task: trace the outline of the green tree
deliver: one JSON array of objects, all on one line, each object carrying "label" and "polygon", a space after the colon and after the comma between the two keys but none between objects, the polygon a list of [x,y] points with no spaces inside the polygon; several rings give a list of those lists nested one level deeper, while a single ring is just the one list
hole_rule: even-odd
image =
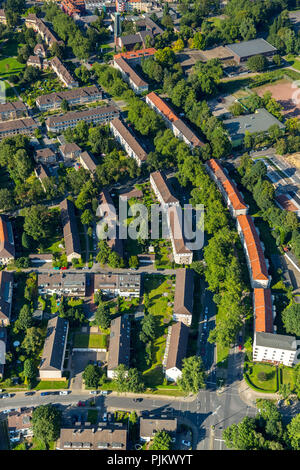
[{"label": "green tree", "polygon": [[54,406],[50,404],[46,405],[42,405],[34,409],[32,416],[32,423],[34,435],[36,439],[41,441],[47,446],[53,441],[57,440],[59,436],[61,423],[61,411]]},{"label": "green tree", "polygon": [[139,265],[138,257],[135,255],[134,255],[129,258],[129,264],[130,268],[135,269],[137,269]]},{"label": "green tree", "polygon": [[169,433],[165,431],[160,431],[156,432],[152,443],[149,448],[151,450],[170,450],[171,448],[171,437]]},{"label": "green tree", "polygon": [[251,72],[260,72],[264,70],[267,67],[268,63],[267,59],[262,55],[257,55],[249,58],[247,62],[247,66]]},{"label": "green tree", "polygon": [[97,309],[95,315],[95,324],[99,326],[104,329],[106,329],[110,327],[111,320],[110,318],[110,314],[106,307],[104,303],[100,301]]},{"label": "green tree", "polygon": [[184,359],[183,358],[182,374],[181,378],[178,380],[178,384],[181,389],[186,392],[198,393],[199,389],[205,388],[205,373],[203,363],[201,358],[197,356],[192,356]]},{"label": "green tree", "polygon": [[36,368],[32,359],[26,359],[24,362],[24,364],[23,371],[28,383],[29,389],[31,386],[31,384],[33,380],[36,376],[36,372],[37,372]]},{"label": "green tree", "polygon": [[99,382],[101,375],[101,371],[99,367],[93,364],[90,364],[85,367],[85,369],[83,373],[83,378],[87,387],[90,387],[97,388],[99,384]]},{"label": "green tree", "polygon": [[300,450],[300,414],[298,414],[291,420],[290,424],[288,424],[287,428],[288,432],[288,436],[290,440],[291,446],[293,450]]},{"label": "green tree", "polygon": [[282,312],[282,319],[287,333],[291,333],[300,336],[300,304],[295,303],[291,303],[293,304],[289,306]]},{"label": "green tree", "polygon": [[21,309],[18,316],[17,320],[15,321],[14,328],[15,331],[25,331],[29,329],[32,325],[33,322],[31,309],[30,308],[28,304],[24,304]]},{"label": "green tree", "polygon": [[22,347],[26,352],[29,355],[34,354],[38,353],[37,352],[41,347],[43,342],[43,338],[41,332],[38,328],[32,327],[31,327],[26,330],[26,334],[24,339],[22,343]]}]

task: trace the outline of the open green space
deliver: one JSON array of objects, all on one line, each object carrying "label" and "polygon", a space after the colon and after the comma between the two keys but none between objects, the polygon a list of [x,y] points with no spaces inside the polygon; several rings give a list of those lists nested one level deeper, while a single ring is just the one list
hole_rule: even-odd
[{"label": "open green space", "polygon": [[278,389],[278,380],[277,367],[273,365],[264,363],[245,363],[245,378],[248,384],[255,390],[261,392],[272,393],[276,393]]},{"label": "open green space", "polygon": [[68,380],[64,381],[39,381],[35,388],[33,389],[38,390],[54,390],[67,389],[68,387]]},{"label": "open green space", "polygon": [[74,340],[73,347],[78,348],[93,348],[106,349],[107,347],[107,335],[103,334],[92,334],[76,333],[74,336]]}]

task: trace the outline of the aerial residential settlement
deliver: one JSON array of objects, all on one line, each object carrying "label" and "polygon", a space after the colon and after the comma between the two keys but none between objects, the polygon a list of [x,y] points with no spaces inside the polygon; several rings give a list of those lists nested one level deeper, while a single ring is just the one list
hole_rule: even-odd
[{"label": "aerial residential settlement", "polygon": [[296,0],[191,1],[81,0],[38,1],[4,0],[0,4],[0,450],[105,450],[126,465],[125,451],[167,451],[240,450],[300,450],[300,346],[300,113],[299,96],[300,62],[300,11]]}]

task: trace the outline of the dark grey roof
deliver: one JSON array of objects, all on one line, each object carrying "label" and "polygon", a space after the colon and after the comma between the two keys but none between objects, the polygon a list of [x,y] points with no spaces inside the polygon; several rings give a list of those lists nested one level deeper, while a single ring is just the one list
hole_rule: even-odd
[{"label": "dark grey roof", "polygon": [[65,243],[65,247],[67,256],[68,256],[74,253],[81,254],[81,250],[79,233],[77,224],[75,216],[75,211],[73,202],[67,199],[63,200],[60,205],[61,213],[61,218]]},{"label": "dark grey roof", "polygon": [[297,350],[296,341],[296,337],[287,335],[283,335],[270,333],[260,332],[256,332],[256,345],[266,347],[286,350],[295,351]]},{"label": "dark grey roof", "polygon": [[179,321],[174,324],[171,328],[171,331],[169,347],[166,365],[166,370],[170,369],[174,367],[180,370],[182,369],[182,364],[183,360],[186,356],[188,342],[189,332],[189,327],[183,323]]},{"label": "dark grey roof", "polygon": [[262,38],[252,40],[248,41],[244,41],[240,43],[229,44],[225,46],[235,54],[241,57],[247,57],[260,54],[263,54],[276,51],[277,49]]},{"label": "dark grey roof", "polygon": [[58,316],[53,318],[48,321],[46,338],[44,346],[40,370],[61,370],[62,368],[63,356],[66,340],[67,342],[68,321]]},{"label": "dark grey roof", "polygon": [[110,338],[109,349],[108,370],[113,370],[118,367],[121,363],[129,367],[130,351],[130,323],[128,317],[125,315],[116,318],[112,320],[111,325]]},{"label": "dark grey roof", "polygon": [[282,123],[265,109],[264,108],[260,108],[253,114],[239,116],[234,118],[222,121],[231,138],[235,139],[244,137],[245,133],[247,132],[251,133],[264,131],[268,131],[273,124],[278,125],[279,128],[284,129],[285,127]]}]

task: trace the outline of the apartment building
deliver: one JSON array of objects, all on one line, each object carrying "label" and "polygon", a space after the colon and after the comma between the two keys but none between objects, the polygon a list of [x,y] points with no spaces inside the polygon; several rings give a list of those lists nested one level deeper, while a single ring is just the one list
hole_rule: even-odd
[{"label": "apartment building", "polygon": [[206,168],[210,176],[214,180],[218,187],[232,216],[235,218],[240,215],[246,215],[248,211],[248,207],[245,203],[241,194],[234,183],[227,175],[218,160],[214,159],[210,159],[206,164]]},{"label": "apartment building", "polygon": [[121,72],[123,80],[129,84],[136,94],[140,94],[148,90],[148,83],[141,78],[136,72],[129,64],[128,62],[121,57],[116,58],[115,55],[113,64],[115,68]]},{"label": "apartment building", "polygon": [[259,287],[264,288],[268,288],[270,284],[270,277],[268,274],[268,270],[261,243],[255,226],[252,217],[248,215],[239,215],[237,218],[237,228],[244,250],[249,270],[251,284],[253,288]]},{"label": "apartment building", "polygon": [[117,46],[122,49],[125,47],[127,51],[132,50],[138,45],[142,48],[146,48],[146,44],[145,40],[146,36],[150,36],[150,38],[151,38],[155,37],[151,31],[139,31],[138,33],[129,35],[116,37],[116,46]]},{"label": "apartment building", "polygon": [[65,161],[65,163],[68,161],[73,161],[80,157],[80,156],[82,152],[81,148],[75,143],[67,143],[65,144],[60,146],[59,149],[60,154],[61,154]]},{"label": "apartment building", "polygon": [[21,408],[11,411],[7,414],[7,418],[6,422],[9,435],[9,437],[13,439],[17,438],[21,439],[23,437],[29,437],[33,436],[32,419],[33,407],[28,408]]},{"label": "apartment building", "polygon": [[40,164],[48,165],[56,163],[57,158],[56,155],[51,148],[41,148],[43,149],[37,149],[35,152],[35,154],[34,158],[37,163],[42,163]]},{"label": "apartment building", "polygon": [[145,162],[147,158],[147,154],[128,128],[124,122],[123,122],[118,118],[114,118],[110,123],[110,128],[115,138],[121,145],[124,149],[129,157],[134,158],[139,166],[140,166]]},{"label": "apartment building", "polygon": [[92,425],[88,422],[82,424],[82,422],[77,422],[74,427],[61,428],[60,433],[60,437],[57,443],[56,450],[90,450],[97,451],[101,450],[118,452],[118,451],[127,449],[127,438],[128,433],[127,429],[123,424],[118,422],[114,423],[100,422],[96,425]]},{"label": "apartment building", "polygon": [[84,273],[61,273],[57,272],[59,273],[38,274],[38,291],[39,295],[51,295],[56,294],[57,296],[84,297],[86,293],[86,278]]},{"label": "apartment building", "polygon": [[39,56],[34,55],[30,55],[26,63],[27,67],[29,67],[29,66],[38,68],[40,70],[46,69],[48,66],[48,65],[47,61],[43,61],[45,60]]},{"label": "apartment building", "polygon": [[257,362],[268,362],[274,364],[282,364],[288,366],[293,366],[297,361],[297,342],[296,337],[287,335],[275,334],[267,332],[261,332],[259,331],[254,333],[253,354],[253,360]]},{"label": "apartment building", "polygon": [[30,117],[26,118],[2,122],[0,122],[0,139],[11,136],[19,134],[30,135],[34,133],[34,132],[39,126],[35,120]]},{"label": "apartment building", "polygon": [[30,13],[25,19],[25,24],[27,28],[31,28],[40,35],[45,43],[50,47],[55,43],[64,43],[61,41],[59,41],[42,19],[38,18],[35,14]]},{"label": "apartment building", "polygon": [[10,325],[11,312],[12,308],[13,286],[13,273],[6,271],[0,271],[0,326],[2,327]]},{"label": "apartment building", "polygon": [[58,57],[54,57],[49,63],[50,67],[51,67],[58,77],[64,84],[67,88],[71,88],[78,87],[79,85],[78,81],[76,81],[61,61]]},{"label": "apartment building", "polygon": [[28,111],[26,105],[20,100],[13,102],[8,102],[1,104],[0,105],[0,121],[7,121],[16,119],[28,116]]},{"label": "apartment building", "polygon": [[275,308],[273,308],[272,303],[271,289],[255,288],[253,294],[254,320],[254,332],[261,332],[274,333],[273,321],[275,317]]},{"label": "apartment building", "polygon": [[153,190],[156,196],[163,208],[167,208],[173,206],[179,206],[179,202],[177,198],[172,194],[172,190],[170,185],[163,171],[157,171],[150,173],[150,183]]},{"label": "apartment building", "polygon": [[83,121],[89,124],[104,124],[108,123],[115,118],[119,117],[119,113],[118,109],[113,106],[108,106],[104,107],[100,107],[92,108],[88,110],[80,111],[69,112],[65,114],[58,116],[53,116],[49,117],[46,121],[46,126],[48,131],[56,132],[60,132],[68,128],[72,128],[76,126],[79,122]]},{"label": "apartment building", "polygon": [[193,307],[194,283],[194,279],[193,270],[189,269],[181,268],[176,271],[176,277],[175,292],[174,301],[173,316],[173,320],[178,321],[190,326],[192,321]]},{"label": "apartment building", "polygon": [[122,273],[123,274],[113,273],[106,274],[94,274],[94,291],[96,292],[100,291],[104,294],[108,296],[135,297],[140,297],[141,287],[141,278],[140,274]]},{"label": "apartment building", "polygon": [[39,96],[36,101],[36,104],[40,111],[44,111],[50,109],[56,109],[60,107],[63,100],[66,100],[70,106],[75,106],[79,105],[93,102],[98,100],[102,100],[103,96],[103,92],[95,85],[80,88],[76,88],[68,90],[62,92],[58,92]]},{"label": "apartment building", "polygon": [[130,364],[130,323],[128,315],[123,315],[115,318],[111,321],[110,332],[110,336],[108,356],[107,375],[108,378],[113,379],[115,375],[115,370],[120,364],[124,364],[128,368]]},{"label": "apartment building", "polygon": [[5,265],[14,260],[15,256],[15,249],[13,232],[12,225],[8,218],[4,215],[0,215],[0,265]]},{"label": "apartment building", "polygon": [[63,375],[63,367],[65,356],[69,326],[68,321],[58,316],[56,316],[48,321],[46,337],[43,350],[41,362],[39,368],[39,378],[42,380],[60,380]]},{"label": "apartment building", "polygon": [[168,207],[168,215],[169,231],[171,240],[173,256],[175,263],[180,264],[191,264],[193,260],[193,251],[188,248],[186,242],[183,229],[183,219],[182,221],[179,213],[180,207],[178,206]]},{"label": "apartment building", "polygon": [[181,321],[179,321],[173,325],[169,327],[164,358],[163,363],[163,368],[166,379],[173,382],[177,382],[182,376],[182,372],[183,360],[186,357],[189,333],[189,327]]},{"label": "apartment building", "polygon": [[60,203],[61,217],[62,224],[65,244],[65,249],[68,262],[72,262],[73,259],[81,259],[81,250],[79,233],[75,215],[75,211],[73,202],[67,199],[66,199]]},{"label": "apartment building", "polygon": [[188,126],[180,119],[177,116],[174,112],[155,92],[150,92],[146,97],[146,103],[160,115],[164,121],[166,123],[167,127],[171,129],[175,136],[182,140],[191,148],[202,146],[205,145]]},{"label": "apartment building", "polygon": [[96,170],[97,164],[94,158],[89,152],[85,151],[86,152],[81,153],[80,158],[80,162],[83,168],[84,168],[89,171],[92,175],[92,177]]},{"label": "apartment building", "polygon": [[47,57],[47,53],[46,49],[43,44],[39,43],[41,44],[36,44],[36,46],[34,48],[34,55],[38,56],[42,58],[46,58]]},{"label": "apartment building", "polygon": [[85,13],[85,4],[84,0],[61,0],[61,7],[64,12],[70,16],[74,16],[79,15],[79,16]]}]

